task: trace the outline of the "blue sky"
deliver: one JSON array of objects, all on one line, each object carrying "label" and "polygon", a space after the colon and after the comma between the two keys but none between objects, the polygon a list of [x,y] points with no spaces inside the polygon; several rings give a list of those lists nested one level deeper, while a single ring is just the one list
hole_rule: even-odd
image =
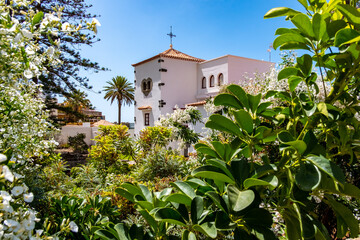
[{"label": "blue sky", "polygon": [[[89,11],[102,16],[98,18],[102,26],[98,28],[98,37],[102,40],[91,47],[84,47],[80,50],[83,56],[97,62],[102,66],[109,68],[111,71],[97,73],[89,72],[81,72],[89,78],[94,91],[86,91],[93,105],[106,116],[107,120],[113,122],[117,120],[117,105],[115,101],[111,106],[109,101],[103,99],[104,93],[97,94],[109,80],[118,75],[124,76],[133,83],[134,76],[132,64],[153,56],[169,48],[170,39],[167,35],[173,25],[173,32],[176,36],[173,40],[173,48],[195,57],[206,59],[210,59],[229,54],[269,61],[269,54],[267,50],[275,38],[274,34],[276,29],[280,27],[291,27],[290,23],[283,18],[263,19],[264,14],[272,8],[284,6],[302,10],[300,4],[294,0],[255,0],[251,1],[237,0],[111,0],[88,0],[87,3],[94,5]],[[134,110],[133,106],[123,106],[122,115],[122,122],[133,122]],[[279,51],[272,50],[271,57],[273,62],[279,62]]]}]

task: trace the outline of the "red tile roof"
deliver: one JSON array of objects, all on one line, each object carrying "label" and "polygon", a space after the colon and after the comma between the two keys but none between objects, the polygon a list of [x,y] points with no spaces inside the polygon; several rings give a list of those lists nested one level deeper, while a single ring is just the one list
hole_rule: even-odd
[{"label": "red tile roof", "polygon": [[186,104],[186,106],[198,106],[206,104],[206,101],[200,101],[198,102],[197,102]]},{"label": "red tile roof", "polygon": [[150,110],[153,108],[150,106],[142,106],[137,109],[139,110]]},{"label": "red tile roof", "polygon": [[148,62],[157,58],[165,57],[166,58],[170,58],[188,61],[200,62],[204,62],[205,60],[198,58],[196,58],[181,52],[172,48],[169,48],[169,49],[155,56],[142,61],[131,65],[134,67],[135,67],[144,63]]}]

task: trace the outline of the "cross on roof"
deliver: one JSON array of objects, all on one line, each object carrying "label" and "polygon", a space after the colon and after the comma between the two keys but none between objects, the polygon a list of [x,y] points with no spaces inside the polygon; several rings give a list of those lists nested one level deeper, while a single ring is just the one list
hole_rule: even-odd
[{"label": "cross on roof", "polygon": [[171,33],[167,34],[170,38],[170,48],[172,48],[172,38],[177,36],[173,34],[172,31],[172,26],[170,26],[170,32]]}]

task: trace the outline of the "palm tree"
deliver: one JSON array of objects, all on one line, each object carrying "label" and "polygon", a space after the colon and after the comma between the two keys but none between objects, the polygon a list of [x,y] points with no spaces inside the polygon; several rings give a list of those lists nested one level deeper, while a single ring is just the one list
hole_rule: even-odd
[{"label": "palm tree", "polygon": [[125,77],[121,76],[117,76],[111,80],[106,82],[109,85],[104,87],[104,91],[106,91],[106,93],[104,97],[106,100],[111,100],[111,105],[116,98],[118,102],[118,122],[120,125],[121,121],[121,108],[122,104],[130,105],[134,100],[134,89]]}]

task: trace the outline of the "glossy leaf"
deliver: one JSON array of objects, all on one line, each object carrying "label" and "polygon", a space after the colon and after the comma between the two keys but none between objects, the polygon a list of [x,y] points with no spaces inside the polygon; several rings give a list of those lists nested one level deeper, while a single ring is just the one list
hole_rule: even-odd
[{"label": "glossy leaf", "polygon": [[312,72],[312,68],[313,64],[311,56],[307,54],[305,54],[302,56],[297,58],[297,62],[296,66],[300,69],[304,76],[306,77],[310,76],[311,72]]},{"label": "glossy leaf", "polygon": [[217,236],[217,232],[216,228],[214,224],[209,222],[206,222],[200,225],[196,224],[197,225],[193,225],[193,229],[202,233],[209,237],[214,238]]},{"label": "glossy leaf", "polygon": [[240,126],[243,129],[249,134],[251,134],[253,130],[253,120],[249,113],[244,110],[238,110],[240,111],[236,111],[233,113],[236,121]]},{"label": "glossy leaf", "polygon": [[279,72],[278,76],[278,80],[280,80],[288,78],[292,76],[302,76],[299,74],[301,74],[300,70],[298,68],[292,67],[288,67],[283,69]]},{"label": "glossy leaf", "polygon": [[248,162],[244,159],[235,159],[231,161],[231,167],[233,174],[233,176],[238,184],[241,185],[242,185],[245,179],[248,178],[250,171],[250,167]]},{"label": "glossy leaf", "polygon": [[265,19],[270,18],[282,16],[292,16],[300,12],[294,10],[290,8],[284,7],[278,7],[270,10],[266,13],[264,17]]},{"label": "glossy leaf", "polygon": [[188,184],[185,182],[181,181],[177,181],[170,184],[174,187],[175,187],[190,198],[193,199],[196,195],[193,188]]},{"label": "glossy leaf", "polygon": [[209,159],[208,161],[207,159],[207,164],[214,166],[220,169],[230,178],[234,180],[233,176],[231,172],[231,170],[229,166],[230,165],[227,165],[224,161],[216,159]]},{"label": "glossy leaf", "polygon": [[281,142],[286,143],[292,141],[294,141],[295,140],[293,136],[290,133],[290,132],[283,130],[285,131],[280,131],[282,132],[278,133],[278,138],[280,141]]},{"label": "glossy leaf", "polygon": [[192,176],[199,177],[210,178],[208,179],[219,180],[225,182],[231,183],[235,183],[233,179],[232,179],[228,176],[220,169],[214,166],[205,165],[194,170],[193,169]]},{"label": "glossy leaf", "polygon": [[192,200],[191,205],[191,219],[193,224],[197,224],[203,212],[204,208],[204,202],[202,197],[197,196]]},{"label": "glossy leaf", "polygon": [[161,208],[157,210],[155,214],[155,219],[159,221],[166,222],[182,226],[184,226],[186,225],[185,221],[179,212],[171,208]]},{"label": "glossy leaf", "polygon": [[181,240],[197,240],[196,235],[192,232],[188,231],[190,230],[185,230],[182,235],[182,236]]},{"label": "glossy leaf", "polygon": [[225,93],[217,95],[214,99],[214,105],[217,106],[225,106],[232,107],[236,109],[242,109],[243,107],[241,103],[235,96],[231,94],[230,94]]},{"label": "glossy leaf", "polygon": [[169,202],[174,202],[186,205],[186,206],[190,206],[192,201],[192,199],[188,196],[184,194],[180,193],[174,193],[164,198],[164,201]]},{"label": "glossy leaf", "polygon": [[348,42],[360,36],[360,33],[354,29],[346,28],[338,31],[335,36],[334,45],[337,47],[339,47],[347,42]]},{"label": "glossy leaf", "polygon": [[254,226],[262,226],[268,228],[270,228],[273,223],[273,219],[271,214],[266,210],[262,208],[256,208],[249,210],[243,217],[243,218],[247,224],[253,227]]},{"label": "glossy leaf", "polygon": [[317,166],[317,167],[323,171],[335,180],[342,184],[346,183],[345,182],[345,177],[341,169],[334,163],[322,156],[311,156],[307,157],[307,159]]},{"label": "glossy leaf", "polygon": [[256,113],[257,107],[258,107],[261,100],[262,95],[261,94],[260,92],[259,94],[255,95],[248,94],[247,97],[248,97],[249,105],[250,109],[252,113]]},{"label": "glossy leaf", "polygon": [[302,13],[298,13],[300,14],[295,15],[291,20],[293,23],[301,32],[310,37],[315,37],[315,35],[313,29],[312,24],[308,16]]},{"label": "glossy leaf", "polygon": [[241,103],[248,111],[249,109],[249,104],[246,92],[238,85],[232,84],[227,87],[227,88]]},{"label": "glossy leaf", "polygon": [[313,16],[313,17],[312,21],[313,31],[317,40],[321,40],[324,35],[326,32],[326,24],[325,20],[321,14],[317,13]]},{"label": "glossy leaf", "polygon": [[249,178],[244,181],[244,186],[245,188],[249,188],[255,186],[271,186],[272,188],[276,188],[278,184],[278,179],[277,177],[273,175],[269,175],[261,179],[253,178]]},{"label": "glossy leaf", "polygon": [[301,77],[293,76],[288,79],[289,88],[291,92],[295,91],[296,87],[300,84],[303,79]]},{"label": "glossy leaf", "polygon": [[[215,115],[210,116],[210,121],[207,122],[205,126],[211,128],[219,130],[223,130],[229,133],[234,134],[238,136],[242,134],[241,133],[239,127],[233,122],[229,119],[224,116],[215,114]],[[209,122],[213,122],[215,124],[213,124],[209,125]],[[216,125],[218,126],[220,126],[220,128],[216,128]]]},{"label": "glossy leaf", "polygon": [[306,191],[311,191],[317,188],[319,185],[321,181],[321,173],[318,168],[314,165],[309,163],[303,163],[302,165],[301,163],[299,170],[295,175],[295,181],[297,185],[301,190]]},{"label": "glossy leaf", "polygon": [[228,184],[228,191],[229,203],[231,208],[234,212],[238,212],[245,209],[251,205],[254,202],[255,198],[255,193],[251,190],[240,191],[236,186],[230,184],[229,186]]},{"label": "glossy leaf", "polygon": [[339,4],[338,3],[337,8],[351,23],[360,25],[360,13],[357,9],[352,6],[345,4]]},{"label": "glossy leaf", "polygon": [[211,148],[208,146],[204,147],[200,147],[196,149],[197,151],[206,155],[208,155],[214,158],[220,158],[220,154],[219,156],[216,151],[215,151]]}]

